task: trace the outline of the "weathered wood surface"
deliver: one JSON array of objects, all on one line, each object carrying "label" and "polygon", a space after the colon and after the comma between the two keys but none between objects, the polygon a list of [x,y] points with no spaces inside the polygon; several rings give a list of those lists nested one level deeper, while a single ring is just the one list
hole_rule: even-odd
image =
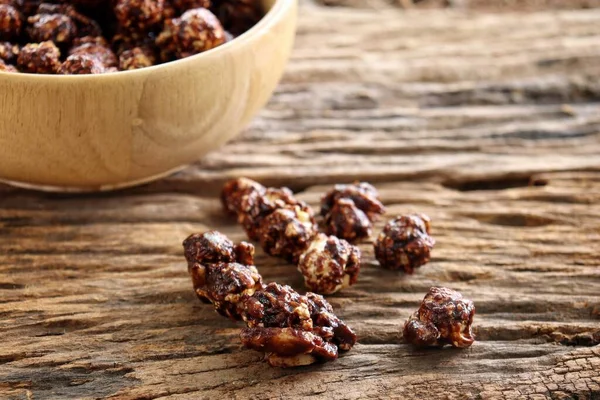
[{"label": "weathered wood surface", "polygon": [[[286,76],[273,100],[241,138],[177,175],[151,185],[119,193],[83,196],[38,194],[4,186],[0,188],[0,398],[241,398],[557,398],[600,399],[600,34],[600,10],[491,14],[456,11],[400,11],[382,3],[357,11],[348,7],[327,8],[303,3],[296,49]],[[194,298],[181,253],[180,241],[189,233],[216,227],[236,240],[244,238],[240,227],[223,216],[214,195],[226,178],[247,175],[269,184],[288,184],[314,206],[328,184],[360,178],[376,182],[391,214],[415,211],[430,213],[437,242],[432,262],[410,277],[378,269],[369,245],[362,245],[365,266],[357,286],[329,298],[336,309],[356,330],[361,343],[334,363],[291,370],[274,369],[262,362],[258,353],[240,348],[237,327]],[[415,350],[403,343],[399,329],[431,285],[451,286],[473,299],[477,307],[475,326],[478,340],[469,350]],[[303,287],[295,268],[258,252],[257,265],[266,279]]]}]

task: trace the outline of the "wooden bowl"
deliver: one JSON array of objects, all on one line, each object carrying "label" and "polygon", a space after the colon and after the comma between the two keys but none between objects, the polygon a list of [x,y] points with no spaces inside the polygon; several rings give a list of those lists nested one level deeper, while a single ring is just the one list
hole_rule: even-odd
[{"label": "wooden bowl", "polygon": [[234,137],[267,102],[281,77],[292,47],[296,24],[297,0],[263,0],[266,15],[258,24],[236,39],[212,50],[184,59],[143,69],[97,75],[70,76],[0,73],[0,179],[8,183],[41,189],[65,191],[86,191],[107,190],[144,183],[166,175],[194,161]]}]

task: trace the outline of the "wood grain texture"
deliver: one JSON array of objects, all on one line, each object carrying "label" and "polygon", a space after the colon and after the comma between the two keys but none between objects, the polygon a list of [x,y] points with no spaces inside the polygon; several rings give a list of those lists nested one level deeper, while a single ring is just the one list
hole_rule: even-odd
[{"label": "wood grain texture", "polygon": [[[274,98],[241,138],[177,175],[148,186],[111,194],[81,196],[41,194],[0,186],[0,398],[116,398],[120,399],[305,398],[596,399],[600,397],[600,212],[600,10],[494,14],[429,11],[403,13],[390,8],[358,11],[303,4],[294,58]],[[290,370],[269,368],[258,353],[240,348],[237,326],[194,299],[179,244],[188,233],[216,227],[237,241],[244,238],[241,228],[223,215],[215,195],[226,178],[246,175],[274,185],[288,184],[314,207],[330,183],[360,179],[375,181],[391,214],[418,211],[430,214],[437,243],[431,263],[410,277],[378,268],[369,244],[363,244],[364,268],[356,286],[328,298],[340,316],[357,330],[360,344],[333,363]],[[476,342],[469,350],[415,350],[403,343],[400,327],[432,284],[456,288],[476,303]],[[257,264],[265,278],[302,288],[302,279],[294,268],[258,251]]]}]

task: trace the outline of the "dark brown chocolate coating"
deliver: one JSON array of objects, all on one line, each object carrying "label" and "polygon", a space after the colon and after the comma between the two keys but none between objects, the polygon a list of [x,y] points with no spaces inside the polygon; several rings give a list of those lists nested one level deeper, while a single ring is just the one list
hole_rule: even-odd
[{"label": "dark brown chocolate coating", "polygon": [[91,36],[102,36],[102,31],[99,24],[94,20],[79,12],[70,4],[62,4],[40,3],[37,9],[37,15],[52,14],[60,14],[68,16],[76,26],[76,33],[78,37]]},{"label": "dark brown chocolate coating", "polygon": [[212,303],[217,311],[221,314],[236,320],[243,319],[237,310],[240,297],[245,294],[250,296],[257,290],[262,290],[262,278],[253,264],[254,246],[246,242],[242,242],[236,245],[224,235],[216,231],[211,231],[201,234],[192,234],[183,243],[185,257],[188,262],[188,268],[196,293],[201,300]]},{"label": "dark brown chocolate coating", "polygon": [[262,14],[261,3],[255,0],[213,0],[213,6],[212,8],[227,31],[228,31],[237,36],[248,30],[260,20]]},{"label": "dark brown chocolate coating", "polygon": [[413,214],[405,216],[399,216],[388,222],[378,237],[374,244],[375,255],[380,264],[383,268],[395,270],[402,270],[408,274],[413,274],[415,269],[427,263],[430,259],[431,251],[435,244],[435,240],[429,235],[430,227],[430,221],[429,217],[423,214]]},{"label": "dark brown chocolate coating", "polygon": [[264,289],[247,298],[243,299],[243,310],[244,320],[250,328],[259,326],[270,327],[290,327],[311,330],[313,325],[310,316],[307,298],[299,294],[290,287],[286,285],[280,285],[276,283],[269,283]]},{"label": "dark brown chocolate coating", "polygon": [[117,21],[121,27],[130,31],[141,32],[147,32],[159,26],[163,22],[164,14],[164,8],[165,4],[164,0],[118,0],[114,9]]},{"label": "dark brown chocolate coating", "polygon": [[341,350],[348,350],[356,343],[356,336],[352,330],[334,314],[331,306],[322,296],[309,292],[304,297],[288,286],[270,282],[262,291],[257,291],[253,295],[242,299],[242,316],[249,327],[283,328],[288,327],[313,332],[328,342],[336,343]]},{"label": "dark brown chocolate coating", "polygon": [[[58,67],[68,55],[86,55],[96,57],[107,71],[139,69],[190,56],[214,48],[234,38],[231,34],[225,32],[221,23],[213,13],[218,7],[213,7],[211,0],[50,0],[0,0],[0,58],[8,65],[16,63],[16,54],[12,55],[3,46],[5,42],[23,44],[38,44],[44,41],[52,41],[64,54],[55,67],[41,61],[32,59],[30,47],[22,61],[21,72],[46,74],[57,73]],[[98,69],[85,58],[72,58],[60,72],[87,73],[97,73]],[[91,42],[77,44],[75,39],[87,37],[103,37],[111,43],[111,47]],[[258,2],[239,2],[242,9],[252,3],[258,11]],[[260,11],[253,25],[263,15]]]},{"label": "dark brown chocolate coating", "polygon": [[[132,64],[131,58],[137,54],[137,51],[133,52],[131,51],[137,48],[148,58],[142,62],[150,61],[152,66],[158,63],[160,50],[157,46],[156,47],[154,34],[119,31],[113,36],[111,44],[119,59],[124,52],[129,52],[122,58],[124,58],[123,62],[125,66],[131,66]],[[142,61],[136,60],[136,66],[140,67]]]},{"label": "dark brown chocolate coating", "polygon": [[165,21],[164,28],[157,38],[156,42],[161,48],[163,54],[163,58],[170,58],[172,54],[177,58],[183,58],[209,50],[218,46],[225,42],[225,35],[223,27],[215,15],[207,9],[201,8],[188,10],[179,17]]},{"label": "dark brown chocolate coating", "polygon": [[77,36],[77,28],[73,20],[68,15],[58,14],[37,14],[28,18],[28,26],[27,31],[31,40],[36,42],[51,41],[57,44],[69,44]]},{"label": "dark brown chocolate coating", "polygon": [[305,285],[310,291],[323,294],[332,294],[346,287],[353,285],[357,280],[360,269],[361,257],[360,250],[346,241],[333,236],[328,236],[321,233],[314,237],[309,247],[300,257],[298,264],[298,269],[304,277]]},{"label": "dark brown chocolate coating", "polygon": [[58,74],[68,75],[89,74],[99,74],[107,72],[107,71],[100,61],[96,58],[88,55],[80,54],[75,54],[67,57],[65,61],[59,66]]},{"label": "dark brown chocolate coating", "polygon": [[336,359],[338,355],[338,348],[333,344],[325,341],[319,336],[311,332],[300,329],[288,328],[272,328],[257,327],[241,329],[240,337],[242,344],[248,348],[268,353],[266,358],[270,365],[280,367],[293,367],[311,364],[317,361],[327,361]]},{"label": "dark brown chocolate coating", "polygon": [[317,233],[317,227],[311,214],[298,206],[291,208],[285,208],[277,209],[262,219],[256,231],[262,249],[268,254],[283,258],[289,262],[296,264],[300,256],[308,247],[312,239]]},{"label": "dark brown chocolate coating", "polygon": [[91,10],[95,10],[102,9],[105,7],[110,7],[111,1],[109,0],[68,0],[72,3],[77,6],[80,6],[86,9]]},{"label": "dark brown chocolate coating", "polygon": [[57,72],[61,64],[60,59],[60,50],[50,41],[38,43],[31,43],[24,46],[21,50],[17,59],[17,64],[20,71],[30,73],[53,74]]},{"label": "dark brown chocolate coating", "polygon": [[174,8],[178,13],[182,13],[188,10],[199,8],[203,8],[208,9],[211,7],[211,0],[172,0],[171,3]]},{"label": "dark brown chocolate coating", "polygon": [[7,72],[18,72],[18,71],[13,65],[7,64],[1,59],[0,60],[0,71]]},{"label": "dark brown chocolate coating", "polygon": [[26,17],[35,14],[38,7],[42,0],[0,0],[0,4],[10,5],[19,11],[23,17],[23,23],[25,23]]},{"label": "dark brown chocolate coating", "polygon": [[205,264],[228,263],[237,262],[247,265],[253,265],[254,245],[245,242],[235,245],[231,240],[221,233],[217,231],[209,231],[202,234],[196,234],[190,235],[183,243],[184,253],[189,266],[193,265],[194,263]]},{"label": "dark brown chocolate coating", "polygon": [[356,341],[356,336],[352,330],[333,313],[333,309],[322,296],[310,292],[303,296],[288,286],[271,283],[263,285],[261,276],[253,265],[253,257],[254,248],[245,242],[235,245],[224,235],[214,230],[203,234],[193,234],[184,241],[184,251],[195,291],[199,298],[206,303],[211,303],[220,314],[235,320],[243,320],[249,327],[241,332],[240,339],[246,347],[267,352],[267,360],[272,366],[286,367],[310,364],[319,361],[327,361],[337,358],[338,349],[349,350]]},{"label": "dark brown chocolate coating", "polygon": [[364,212],[356,206],[352,199],[346,198],[339,198],[324,217],[324,229],[329,234],[346,240],[353,243],[370,237],[372,232],[372,223]]},{"label": "dark brown chocolate coating", "polygon": [[307,204],[296,199],[290,189],[284,187],[282,188],[267,188],[263,191],[259,190],[248,190],[245,195],[241,198],[238,213],[238,221],[242,226],[251,240],[260,240],[260,234],[258,230],[264,218],[270,215],[276,210],[285,208],[290,209],[298,208],[302,215],[307,215],[313,225],[315,224],[314,215],[313,211]]},{"label": "dark brown chocolate coating", "polygon": [[242,316],[239,312],[239,302],[241,297],[254,294],[258,290],[262,290],[262,279],[255,266],[251,265],[244,265],[234,262],[229,263],[205,264],[194,263],[189,269],[196,294],[202,301],[212,303],[219,314],[226,316],[234,320],[242,320]]},{"label": "dark brown chocolate coating", "polygon": [[7,4],[0,4],[0,40],[11,40],[19,37],[22,28],[23,22],[23,18],[20,12],[11,5]]},{"label": "dark brown chocolate coating", "polygon": [[119,70],[131,70],[143,68],[151,66],[154,64],[152,55],[147,53],[143,48],[137,47],[132,48],[134,49],[123,51],[119,56]]},{"label": "dark brown chocolate coating", "polygon": [[379,194],[375,187],[366,182],[355,182],[349,185],[343,184],[337,185],[321,199],[321,215],[325,217],[332,209],[339,199],[348,199],[352,200],[357,208],[364,212],[371,221],[375,221],[385,212],[385,208],[379,198]]},{"label": "dark brown chocolate coating", "polygon": [[0,60],[8,64],[16,62],[20,49],[19,45],[13,43],[7,42],[0,42]]},{"label": "dark brown chocolate coating", "polygon": [[87,36],[85,37],[74,39],[73,47],[69,51],[69,55],[83,55],[95,58],[98,60],[103,67],[113,67],[117,66],[117,60],[116,56],[102,37],[97,37]]},{"label": "dark brown chocolate coating", "polygon": [[471,346],[475,339],[471,329],[475,311],[475,307],[472,301],[466,299],[458,292],[447,288],[437,287],[432,287],[424,298],[420,307],[405,323],[403,334],[406,341],[420,347],[452,345],[453,347],[464,348]]},{"label": "dark brown chocolate coating", "polygon": [[379,195],[376,189],[368,183],[364,182],[356,182],[350,185],[337,185],[321,199],[321,208],[320,212],[323,217],[325,232],[351,242],[355,242],[364,239],[369,238],[372,232],[372,222],[379,218],[379,216],[385,212],[385,208],[379,199]]},{"label": "dark brown chocolate coating", "polygon": [[332,307],[323,296],[307,291],[306,296],[309,301],[309,307],[311,318],[316,329],[322,337],[327,338],[331,337],[332,341],[337,344],[340,349],[346,351],[350,350],[357,341],[357,337],[353,330],[334,314]]},{"label": "dark brown chocolate coating", "polygon": [[232,215],[238,215],[241,211],[242,202],[248,202],[244,198],[254,191],[264,194],[267,188],[257,182],[247,178],[240,178],[228,181],[224,186],[221,193],[221,202],[226,212]]},{"label": "dark brown chocolate coating", "polygon": [[295,198],[291,190],[287,188],[266,188],[258,183],[246,178],[240,178],[226,183],[221,194],[221,200],[226,211],[231,214],[236,214],[239,222],[243,227],[250,239],[259,241],[264,251],[268,254],[281,257],[291,262],[296,263],[299,257],[307,248],[311,239],[317,232],[317,227],[312,209],[305,203]]}]

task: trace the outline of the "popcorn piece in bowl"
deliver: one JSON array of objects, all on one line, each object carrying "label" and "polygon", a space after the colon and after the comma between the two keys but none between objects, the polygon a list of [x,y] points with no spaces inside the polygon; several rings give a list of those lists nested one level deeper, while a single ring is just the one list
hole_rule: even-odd
[{"label": "popcorn piece in bowl", "polygon": [[56,44],[68,44],[76,37],[77,31],[76,25],[70,17],[66,15],[57,13],[55,14],[37,14],[28,18],[28,26],[27,31],[31,40],[36,42],[51,41]]},{"label": "popcorn piece in bowl", "polygon": [[22,72],[32,73],[53,74],[57,72],[61,65],[60,58],[60,51],[53,42],[49,41],[38,43],[31,43],[24,46],[21,50],[17,59],[17,65]]},{"label": "popcorn piece in bowl", "polygon": [[134,49],[123,51],[119,56],[119,70],[130,70],[148,67],[154,65],[153,56],[139,47],[132,48]]},{"label": "popcorn piece in bowl", "polygon": [[0,42],[0,59],[6,63],[10,64],[16,62],[16,60],[20,51],[20,45],[9,42]]},{"label": "popcorn piece in bowl", "polygon": [[0,60],[0,71],[7,72],[18,72],[18,71],[13,65],[7,64],[1,59]]},{"label": "popcorn piece in bowl", "polygon": [[98,74],[105,73],[106,69],[98,59],[88,55],[78,54],[74,54],[67,57],[67,58],[61,65],[58,70],[59,74],[69,75],[86,74]]},{"label": "popcorn piece in bowl", "polygon": [[22,27],[23,23],[23,18],[20,12],[16,8],[11,5],[7,4],[0,4],[0,40],[9,40],[18,38],[21,32]]},{"label": "popcorn piece in bowl", "polygon": [[165,6],[164,0],[118,0],[114,8],[115,16],[120,26],[131,31],[144,32],[150,31],[160,25],[163,21],[163,14]]},{"label": "popcorn piece in bowl", "polygon": [[179,58],[183,58],[209,50],[218,46],[225,42],[225,35],[223,27],[215,15],[207,9],[201,8],[185,11],[179,18],[170,19],[166,21],[163,30],[157,38],[156,42],[163,50],[163,54],[172,54]]},{"label": "popcorn piece in bowl", "polygon": [[86,55],[97,59],[103,67],[115,67],[117,64],[117,60],[116,56],[104,38],[99,36],[87,36],[80,38],[76,38],[73,43],[73,47],[69,51],[69,55]]},{"label": "popcorn piece in bowl", "polygon": [[180,13],[193,9],[200,8],[210,9],[212,4],[210,0],[172,0],[172,4],[175,9]]}]

